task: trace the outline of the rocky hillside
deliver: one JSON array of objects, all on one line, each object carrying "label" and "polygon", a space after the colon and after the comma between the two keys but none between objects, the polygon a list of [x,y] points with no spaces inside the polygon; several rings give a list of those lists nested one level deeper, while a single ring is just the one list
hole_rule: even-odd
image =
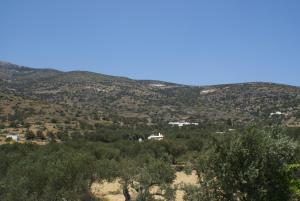
[{"label": "rocky hillside", "polygon": [[71,115],[76,112],[89,114],[97,118],[104,118],[111,119],[128,123],[135,121],[145,122],[149,124],[153,123],[173,121],[188,120],[198,122],[226,122],[230,123],[239,122],[249,122],[253,121],[262,122],[272,122],[274,121],[285,122],[292,125],[296,125],[300,118],[300,88],[292,86],[269,83],[250,83],[207,86],[200,87],[196,86],[189,86],[158,81],[133,80],[128,78],[111,76],[88,72],[79,71],[65,72],[49,69],[37,69],[20,66],[4,62],[0,62],[0,85],[1,93],[8,94],[8,93],[26,100],[30,99],[45,104],[55,104],[57,107],[68,108],[74,112]]}]

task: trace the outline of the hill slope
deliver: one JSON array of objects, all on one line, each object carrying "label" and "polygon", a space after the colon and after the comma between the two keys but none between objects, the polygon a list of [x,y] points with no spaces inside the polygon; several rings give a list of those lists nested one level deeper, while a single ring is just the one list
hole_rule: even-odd
[{"label": "hill slope", "polygon": [[127,122],[134,121],[153,123],[172,121],[187,120],[201,122],[224,122],[234,120],[235,122],[266,121],[270,121],[270,114],[279,111],[285,115],[278,115],[280,121],[284,121],[290,123],[295,123],[299,117],[300,103],[300,88],[291,86],[268,83],[251,83],[220,85],[202,87],[182,85],[158,81],[147,81],[133,80],[128,78],[111,76],[83,71],[63,72],[50,69],[35,69],[16,65],[4,62],[0,62],[0,88],[2,92],[9,91],[15,95],[27,99],[31,99],[49,104],[53,104],[78,110],[100,117],[105,117],[111,119],[116,119]]}]

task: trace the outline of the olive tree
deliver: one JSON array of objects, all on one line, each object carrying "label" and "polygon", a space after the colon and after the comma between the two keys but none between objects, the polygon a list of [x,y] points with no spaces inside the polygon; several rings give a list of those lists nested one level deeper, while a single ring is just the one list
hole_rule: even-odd
[{"label": "olive tree", "polygon": [[289,189],[289,183],[287,175],[283,170],[286,165],[294,161],[295,144],[288,138],[283,135],[283,131],[279,129],[264,131],[253,128],[239,134],[231,134],[215,141],[215,146],[206,154],[197,160],[196,168],[200,176],[201,173],[203,180],[198,192],[204,195],[203,198],[194,200],[219,200],[231,201],[240,200],[255,201],[259,200],[276,201],[288,200],[290,196]]}]

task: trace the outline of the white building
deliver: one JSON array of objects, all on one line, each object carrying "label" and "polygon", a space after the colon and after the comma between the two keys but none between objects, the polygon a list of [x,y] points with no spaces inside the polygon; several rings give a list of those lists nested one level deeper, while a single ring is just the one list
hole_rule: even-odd
[{"label": "white building", "polygon": [[182,127],[182,126],[193,125],[197,126],[200,124],[196,123],[192,123],[183,121],[181,122],[169,122],[168,124],[170,125]]},{"label": "white building", "polygon": [[161,84],[157,83],[159,84],[152,83],[154,84],[150,84],[150,86],[155,87],[165,87],[167,85]]},{"label": "white building", "polygon": [[279,115],[283,115],[285,114],[279,111],[278,111],[274,113],[270,113],[270,116]]},{"label": "white building", "polygon": [[208,90],[203,90],[199,93],[201,94],[204,95],[202,94],[207,94],[212,93],[216,91],[216,89],[206,89]]},{"label": "white building", "polygon": [[11,134],[9,135],[8,136],[7,134],[6,139],[10,139],[16,142],[20,141],[19,140],[19,135],[17,134]]},{"label": "white building", "polygon": [[163,140],[164,137],[165,136],[160,133],[158,133],[158,135],[153,134],[148,137],[148,140]]}]

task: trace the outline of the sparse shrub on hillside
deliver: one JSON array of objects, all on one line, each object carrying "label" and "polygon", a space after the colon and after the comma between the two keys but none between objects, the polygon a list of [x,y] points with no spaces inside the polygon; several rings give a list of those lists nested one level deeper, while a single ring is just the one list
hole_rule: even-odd
[{"label": "sparse shrub on hillside", "polygon": [[49,132],[48,130],[46,135],[49,141],[54,142],[55,142],[55,139],[56,137],[54,133],[50,131]]},{"label": "sparse shrub on hillside", "polygon": [[57,120],[55,119],[51,119],[51,123],[57,123]]},{"label": "sparse shrub on hillside", "polygon": [[36,133],[36,137],[41,140],[45,140],[46,139],[44,134],[42,130],[38,130]]},{"label": "sparse shrub on hillside", "polygon": [[36,136],[35,135],[31,130],[27,129],[25,133],[25,139],[28,140],[33,140]]},{"label": "sparse shrub on hillside", "polygon": [[62,141],[68,141],[69,139],[68,133],[65,131],[59,131],[56,135],[57,138]]},{"label": "sparse shrub on hillside", "polygon": [[70,135],[71,139],[76,141],[79,140],[83,139],[84,138],[82,134],[80,134],[82,133],[78,131],[74,131],[70,133]]}]

